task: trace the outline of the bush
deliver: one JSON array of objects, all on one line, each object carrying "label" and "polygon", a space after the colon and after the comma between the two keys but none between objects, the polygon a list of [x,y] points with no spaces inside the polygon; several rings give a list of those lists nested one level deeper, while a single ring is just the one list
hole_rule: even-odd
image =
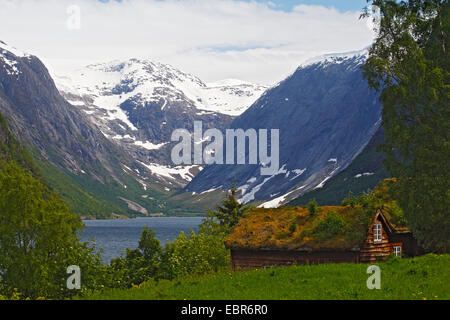
[{"label": "bush", "polygon": [[127,248],[125,257],[119,257],[111,261],[111,268],[116,271],[116,275],[119,279],[113,283],[115,287],[131,287],[134,285],[138,285],[149,279],[160,277],[160,267],[163,254],[163,249],[153,230],[145,227],[142,233],[138,248],[134,250],[128,249]]},{"label": "bush", "polygon": [[311,216],[316,216],[319,208],[316,199],[312,199],[307,205],[307,207],[309,211]]},{"label": "bush", "polygon": [[138,249],[133,250],[127,249],[125,257],[116,258],[111,263],[111,268],[115,271],[113,285],[115,287],[124,287],[129,288],[147,281],[167,279],[172,279],[192,275],[203,274],[215,272],[228,268],[230,259],[229,252],[225,247],[224,243],[227,236],[228,226],[222,226],[210,218],[204,220],[201,225],[197,234],[193,231],[187,235],[183,232],[172,242],[167,244],[163,249],[151,229],[144,229],[140,240]]},{"label": "bush", "polygon": [[166,266],[165,270],[168,271],[166,278],[171,279],[189,275],[210,273],[219,271],[228,268],[230,259],[229,253],[224,244],[227,234],[222,227],[211,219],[206,219],[200,227],[198,234],[192,231],[188,236],[182,233],[171,243],[167,245],[167,259],[165,262]]},{"label": "bush", "polygon": [[337,235],[344,232],[346,224],[344,218],[340,215],[334,212],[332,212],[325,217],[314,229],[313,232],[318,240],[322,241],[326,240],[331,239]]},{"label": "bush", "polygon": [[297,230],[298,226],[298,222],[296,217],[294,220],[293,219],[289,227],[289,231],[292,233],[293,233]]}]

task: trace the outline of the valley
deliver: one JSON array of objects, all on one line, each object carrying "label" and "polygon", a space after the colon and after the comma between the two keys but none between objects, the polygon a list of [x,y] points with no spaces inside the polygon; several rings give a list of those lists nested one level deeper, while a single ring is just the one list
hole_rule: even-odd
[{"label": "valley", "polygon": [[[135,217],[154,215],[190,215],[204,212],[206,206],[212,206],[222,199],[233,182],[237,184],[242,202],[267,207],[277,207],[309,192],[313,194],[327,187],[364,149],[379,128],[381,106],[362,78],[359,66],[366,60],[366,51],[323,56],[303,64],[290,77],[271,88],[233,79],[207,84],[194,76],[167,65],[148,60],[133,59],[88,65],[71,75],[51,75],[38,58],[20,51],[2,42],[0,49],[1,73],[0,111],[4,115],[13,134],[29,151],[46,180],[60,193],[74,211],[83,217],[102,218],[124,215]],[[262,176],[263,166],[249,163],[236,165],[198,163],[175,165],[171,158],[171,152],[177,144],[170,137],[179,128],[193,133],[195,122],[202,123],[203,130],[214,129],[224,133],[228,129],[280,129],[280,160],[278,169],[269,176]],[[383,176],[375,176],[367,188],[373,187]],[[239,142],[232,150],[223,150],[225,160],[227,151],[238,153]],[[345,197],[350,189],[344,188],[340,197]],[[245,159],[250,160],[246,143]]]}]

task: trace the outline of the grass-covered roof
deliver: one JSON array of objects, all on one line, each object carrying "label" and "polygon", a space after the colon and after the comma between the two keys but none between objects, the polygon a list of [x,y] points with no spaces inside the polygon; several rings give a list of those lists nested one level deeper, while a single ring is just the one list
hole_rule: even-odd
[{"label": "grass-covered roof", "polygon": [[386,189],[393,180],[382,182],[372,193],[357,198],[349,199],[346,206],[337,206],[319,207],[315,213],[311,213],[310,209],[302,207],[284,207],[276,209],[269,209],[255,208],[246,213],[227,240],[226,245],[230,248],[255,249],[274,249],[297,250],[305,249],[320,250],[349,250],[360,246],[366,238],[368,229],[377,212],[377,207],[383,207],[383,213],[394,228],[401,229],[405,227],[405,222],[402,214],[395,202],[385,196]]}]

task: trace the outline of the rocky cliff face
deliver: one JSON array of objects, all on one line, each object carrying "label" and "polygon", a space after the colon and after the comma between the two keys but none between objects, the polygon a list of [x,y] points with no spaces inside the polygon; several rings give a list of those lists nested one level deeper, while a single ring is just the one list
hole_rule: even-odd
[{"label": "rocky cliff face", "polygon": [[31,157],[25,149],[20,144],[18,140],[12,135],[10,131],[7,123],[3,115],[0,112],[0,162],[5,161],[7,162],[12,161],[16,163],[33,174],[33,176],[40,179],[41,177],[39,171],[33,162]]},{"label": "rocky cliff face", "polygon": [[242,202],[258,201],[265,202],[264,206],[277,206],[310,190],[323,187],[326,181],[347,167],[364,148],[379,127],[381,116],[381,107],[376,93],[370,90],[362,76],[361,65],[366,60],[366,51],[341,55],[329,55],[308,63],[298,68],[294,74],[275,87],[270,89],[245,112],[232,123],[231,127],[237,129],[280,129],[280,170],[272,176],[260,176],[260,165],[212,165],[207,167],[186,187],[186,191],[197,192],[218,188],[227,189],[234,181],[242,192]]},{"label": "rocky cliff face", "polygon": [[101,181],[107,180],[107,175],[117,179],[117,171],[120,167],[118,159],[122,156],[118,148],[108,141],[98,129],[88,120],[86,115],[73,107],[60,95],[46,68],[37,57],[22,53],[0,42],[0,111],[8,115],[13,121],[11,129],[15,136],[19,138],[22,143],[36,147],[46,159],[61,168],[67,169],[75,174],[87,174]]}]

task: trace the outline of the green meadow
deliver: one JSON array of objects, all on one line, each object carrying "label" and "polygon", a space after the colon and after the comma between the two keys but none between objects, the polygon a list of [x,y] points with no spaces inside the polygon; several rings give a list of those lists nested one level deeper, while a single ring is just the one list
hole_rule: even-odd
[{"label": "green meadow", "polygon": [[339,300],[343,299],[358,300],[378,300],[382,299],[407,300],[450,300],[450,255],[438,255],[430,254],[425,256],[407,259],[390,258],[386,261],[374,264],[381,268],[381,289],[368,290],[366,282],[371,275],[367,273],[368,264],[331,264],[279,267],[245,271],[227,272],[168,281],[150,281],[130,289],[110,289],[84,296],[81,299],[108,300],[225,300],[231,299],[254,300]]}]

